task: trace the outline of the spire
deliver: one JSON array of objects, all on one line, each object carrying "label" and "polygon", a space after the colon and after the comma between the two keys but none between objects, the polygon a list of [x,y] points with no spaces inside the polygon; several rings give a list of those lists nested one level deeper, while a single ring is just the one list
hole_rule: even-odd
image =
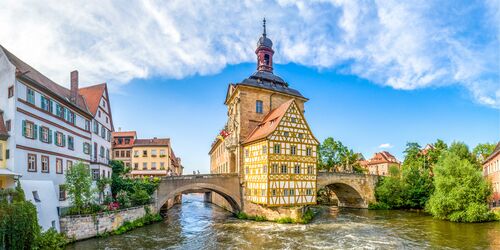
[{"label": "spire", "polygon": [[266,20],[264,16],[263,21],[263,37],[266,37]]}]

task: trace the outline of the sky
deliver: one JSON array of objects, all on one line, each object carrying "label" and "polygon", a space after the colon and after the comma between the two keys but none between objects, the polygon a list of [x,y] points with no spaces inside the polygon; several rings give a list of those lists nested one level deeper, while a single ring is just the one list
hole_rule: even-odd
[{"label": "sky", "polygon": [[273,40],[275,72],[311,100],[306,103],[306,118],[319,141],[331,136],[368,157],[379,150],[388,150],[401,159],[406,142],[415,141],[423,145],[439,138],[447,142],[464,141],[472,147],[479,143],[500,141],[500,1],[357,1],[353,0],[311,1],[109,1],[50,1],[0,0],[0,44],[61,85],[69,86],[69,72],[78,68],[83,86],[104,82],[108,83],[115,127],[138,132],[139,137],[170,137],[176,154],[180,156],[187,173],[194,171],[209,172],[208,152],[211,143],[226,121],[226,108],[223,103],[228,83],[239,82],[255,71],[255,45],[262,31],[261,19],[266,16],[268,37]]}]

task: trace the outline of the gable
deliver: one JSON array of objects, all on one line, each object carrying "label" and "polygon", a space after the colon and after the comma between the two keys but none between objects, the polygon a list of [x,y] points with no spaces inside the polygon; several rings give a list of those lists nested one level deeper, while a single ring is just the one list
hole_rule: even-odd
[{"label": "gable", "polygon": [[305,144],[318,145],[319,141],[315,138],[306,121],[305,118],[300,110],[294,101],[288,108],[280,120],[278,125],[268,138],[274,141],[280,141],[294,143],[300,143]]}]

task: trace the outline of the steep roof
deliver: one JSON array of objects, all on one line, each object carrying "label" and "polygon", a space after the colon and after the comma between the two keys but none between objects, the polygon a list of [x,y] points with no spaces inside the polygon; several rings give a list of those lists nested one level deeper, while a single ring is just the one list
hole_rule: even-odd
[{"label": "steep roof", "polygon": [[492,154],[489,155],[484,161],[484,163],[488,162],[490,160],[496,156],[496,155],[500,154],[500,142],[499,142],[492,153]]},{"label": "steep roof", "polygon": [[270,112],[265,116],[263,120],[250,134],[245,140],[244,143],[248,143],[254,141],[265,138],[271,134],[278,126],[280,122],[286,113],[289,107],[294,103],[294,99],[291,99]]},{"label": "steep roof", "polygon": [[170,139],[168,138],[155,138],[151,139],[136,139],[134,142],[134,146],[169,146],[170,144]]},{"label": "steep roof", "polygon": [[369,160],[368,159],[368,164],[390,163],[398,163],[399,165],[399,161],[390,153],[386,151],[380,151],[382,152],[375,153],[373,157]]},{"label": "steep roof", "polygon": [[99,84],[78,89],[80,95],[81,95],[85,98],[89,111],[95,116],[97,112],[100,102],[101,98],[103,95],[106,88],[106,83],[101,83],[103,84]]},{"label": "steep roof", "polygon": [[84,98],[80,95],[77,95],[75,104],[70,101],[71,95],[71,91],[68,89],[56,83],[17,57],[0,45],[0,49],[4,52],[8,59],[16,68],[16,75],[22,79],[26,79],[31,82],[35,84],[39,87],[57,96],[66,102],[66,104],[72,105],[79,109],[85,113],[90,114],[90,113],[86,106]]},{"label": "steep roof", "polygon": [[0,110],[0,140],[6,140],[9,136],[7,129],[4,122],[3,115],[3,111]]}]

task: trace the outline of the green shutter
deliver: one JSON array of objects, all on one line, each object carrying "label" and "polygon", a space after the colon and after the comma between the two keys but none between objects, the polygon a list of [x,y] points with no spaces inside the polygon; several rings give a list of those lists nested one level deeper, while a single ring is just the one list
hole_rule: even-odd
[{"label": "green shutter", "polygon": [[45,105],[44,98],[45,100],[44,96],[41,96],[41,105],[42,109],[46,110],[45,109]]},{"label": "green shutter", "polygon": [[52,130],[49,129],[48,134],[48,143],[51,144],[52,142]]},{"label": "green shutter", "polygon": [[49,100],[49,104],[50,106],[49,107],[50,113],[53,113],[53,102],[50,98]]},{"label": "green shutter", "polygon": [[41,127],[39,127],[39,132],[38,130],[39,134],[39,137],[40,141],[44,142],[43,141],[43,128]]},{"label": "green shutter", "polygon": [[35,123],[33,126],[34,127],[33,130],[33,139],[35,139],[36,141],[37,137],[38,132],[37,134],[38,127]]},{"label": "green shutter", "polygon": [[22,135],[25,137],[27,137],[26,130],[26,120],[23,120],[22,123]]}]

